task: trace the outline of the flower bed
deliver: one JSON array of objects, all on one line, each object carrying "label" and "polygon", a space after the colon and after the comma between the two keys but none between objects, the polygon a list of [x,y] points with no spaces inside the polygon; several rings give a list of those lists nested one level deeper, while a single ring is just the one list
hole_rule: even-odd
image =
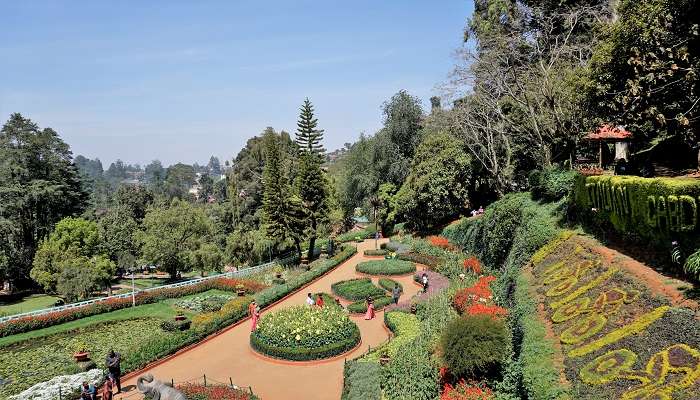
[{"label": "flower bed", "polygon": [[398,286],[401,292],[403,292],[403,286],[398,282],[392,279],[386,278],[381,278],[378,280],[379,286],[388,291],[391,292],[394,287]]},{"label": "flower bed", "polygon": [[375,298],[385,296],[385,291],[377,287],[372,283],[370,278],[358,278],[356,279],[347,280],[334,283],[331,287],[333,293],[347,300],[354,301],[366,300],[369,297]]},{"label": "flower bed", "polygon": [[[367,304],[365,300],[361,300],[348,305],[347,310],[351,313],[358,314],[367,312]],[[392,298],[387,296],[382,297],[378,297],[373,299],[375,310],[376,311],[380,310],[392,303]]]},{"label": "flower bed", "polygon": [[210,385],[206,386],[198,384],[188,384],[177,385],[177,389],[181,391],[186,396],[188,400],[257,400],[258,398],[249,392],[235,387],[220,385]]},{"label": "flower bed", "polygon": [[488,315],[494,318],[504,318],[507,314],[507,310],[503,308],[493,304],[493,295],[489,284],[497,279],[493,276],[487,276],[485,277],[480,277],[474,285],[470,287],[462,289],[456,292],[453,301],[454,306],[460,313],[471,316],[478,315]]},{"label": "flower bed", "polygon": [[[80,307],[46,314],[38,316],[29,316],[0,323],[0,337],[3,337],[48,327],[90,316],[113,311],[132,306],[132,297],[111,299]],[[267,287],[257,282],[243,279],[217,278],[192,285],[172,288],[159,289],[146,292],[140,292],[136,294],[135,299],[137,305],[148,304],[171,298],[177,298],[199,293],[214,289],[229,291],[236,291],[238,285],[243,285],[247,293],[255,293]]]},{"label": "flower bed", "polygon": [[86,381],[93,384],[97,387],[103,383],[105,379],[105,372],[100,369],[93,369],[85,372],[69,375],[57,376],[45,382],[39,383],[14,396],[10,396],[8,400],[54,400],[78,398],[80,395],[80,385]]},{"label": "flower bed", "polygon": [[296,306],[267,314],[261,318],[258,329],[251,333],[250,340],[252,348],[263,354],[276,358],[298,361],[314,360],[326,358],[341,354],[355,347],[360,341],[360,331],[356,324],[350,320],[347,314],[337,307],[325,307],[321,308],[304,306]]},{"label": "flower bed", "polygon": [[196,312],[211,312],[220,310],[223,305],[234,297],[233,296],[227,295],[220,295],[197,296],[187,299],[180,300],[174,303],[174,306]]},{"label": "flower bed", "polygon": [[356,267],[356,271],[362,273],[373,275],[404,275],[416,271],[416,266],[413,262],[395,259],[389,259],[385,260],[376,260],[359,263]]},{"label": "flower bed", "polygon": [[40,340],[29,340],[0,348],[0,375],[5,379],[11,379],[12,383],[0,387],[0,398],[20,392],[38,382],[47,381],[58,375],[67,375],[79,372],[78,366],[73,359],[73,353],[80,347],[86,346],[92,359],[101,365],[109,349],[114,349],[122,354],[124,362],[138,352],[141,344],[154,338],[169,338],[176,334],[163,332],[160,327],[160,320],[149,318],[122,321],[95,325],[79,330],[44,337]]},{"label": "flower bed", "polygon": [[410,261],[415,263],[424,265],[432,269],[440,268],[438,267],[445,262],[440,257],[410,252],[398,254],[396,259],[401,260]]}]

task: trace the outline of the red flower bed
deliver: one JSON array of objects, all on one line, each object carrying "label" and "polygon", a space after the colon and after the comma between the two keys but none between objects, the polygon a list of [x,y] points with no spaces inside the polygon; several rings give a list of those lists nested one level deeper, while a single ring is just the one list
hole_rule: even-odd
[{"label": "red flower bed", "polygon": [[489,285],[497,278],[493,276],[480,277],[473,286],[459,290],[455,295],[453,301],[453,305],[460,313],[470,315],[488,315],[494,318],[501,318],[507,316],[507,310],[501,307],[492,304],[493,295]]},{"label": "red flower bed", "polygon": [[464,260],[464,266],[465,270],[470,271],[478,275],[481,273],[481,265],[479,261],[476,257],[472,256]]},{"label": "red flower bed", "polygon": [[[29,316],[0,323],[0,337],[3,337],[44,328],[90,316],[113,311],[132,306],[132,297],[123,298],[113,298],[76,308],[59,311],[37,316]],[[267,287],[255,281],[243,279],[218,278],[205,281],[192,285],[172,288],[158,289],[146,292],[136,293],[135,300],[137,305],[148,304],[171,298],[177,298],[202,292],[213,289],[232,291],[237,290],[237,285],[242,284],[247,293],[255,293]]]},{"label": "red flower bed", "polygon": [[451,250],[453,247],[449,242],[447,238],[440,236],[430,236],[428,239],[430,243],[434,246],[439,247],[445,249]]},{"label": "red flower bed", "polygon": [[182,385],[178,385],[177,389],[181,391],[190,400],[251,400],[257,398],[244,391],[226,386],[217,385],[211,386],[205,386],[197,384],[184,384]]},{"label": "red flower bed", "polygon": [[465,382],[464,380],[460,380],[457,385],[453,386],[449,384],[445,384],[440,400],[488,400],[493,398],[493,393],[484,383],[478,382]]}]

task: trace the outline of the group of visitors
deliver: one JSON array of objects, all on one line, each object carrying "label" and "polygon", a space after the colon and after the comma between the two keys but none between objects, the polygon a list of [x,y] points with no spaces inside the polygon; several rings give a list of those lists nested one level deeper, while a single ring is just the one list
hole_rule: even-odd
[{"label": "group of visitors", "polygon": [[[113,396],[113,389],[116,385],[117,390],[116,394],[121,393],[121,384],[120,380],[121,374],[121,370],[120,366],[121,360],[121,355],[113,350],[110,350],[106,358],[106,364],[108,371],[108,376],[102,387],[101,394],[101,400],[112,400]],[[94,384],[87,382],[83,382],[81,388],[81,400],[97,400],[97,395],[98,391]]]},{"label": "group of visitors", "polygon": [[484,209],[483,206],[480,206],[479,209],[472,210],[471,212],[471,216],[473,217],[478,215],[482,215],[484,213]]}]

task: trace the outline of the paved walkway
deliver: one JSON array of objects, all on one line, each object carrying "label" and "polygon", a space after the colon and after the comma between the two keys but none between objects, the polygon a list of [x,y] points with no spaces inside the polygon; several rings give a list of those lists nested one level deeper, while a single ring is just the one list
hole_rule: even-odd
[{"label": "paved walkway", "polygon": [[[344,358],[314,363],[295,363],[274,361],[260,358],[249,346],[250,323],[246,321],[230,330],[147,371],[153,374],[156,379],[179,382],[188,381],[206,374],[208,382],[229,382],[229,378],[237,385],[244,387],[251,386],[255,394],[265,400],[279,400],[292,399],[317,400],[339,399],[342,391]],[[354,267],[360,262],[376,258],[363,256],[364,249],[374,249],[374,240],[367,240],[358,244],[358,252],[351,258],[306,288],[302,289],[263,313],[294,305],[303,304],[307,293],[327,292],[331,294],[331,284],[338,281],[358,277]],[[383,312],[379,311],[374,320],[366,321],[360,316],[352,316],[353,321],[359,326],[362,338],[361,347],[344,356],[349,359],[359,356],[370,346],[375,347],[388,339],[388,334],[383,325]],[[394,278],[402,284],[405,292],[401,299],[409,298],[417,293],[419,287],[413,284],[412,275]],[[122,385],[130,390],[116,399],[139,399],[135,386],[136,378],[124,381]],[[377,284],[377,277],[371,279]]]}]

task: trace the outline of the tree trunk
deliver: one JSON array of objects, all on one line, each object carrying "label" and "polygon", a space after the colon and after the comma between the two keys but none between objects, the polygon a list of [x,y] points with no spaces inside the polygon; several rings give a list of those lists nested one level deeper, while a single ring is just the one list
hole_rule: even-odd
[{"label": "tree trunk", "polygon": [[698,163],[697,168],[699,172],[700,170],[700,148],[698,148]]},{"label": "tree trunk", "polygon": [[307,256],[309,262],[313,261],[315,245],[316,237],[317,236],[313,235],[309,238],[309,247],[308,251]]},{"label": "tree trunk", "polygon": [[302,256],[302,252],[300,242],[298,238],[294,238],[294,241],[298,259],[299,262],[301,262]]}]

